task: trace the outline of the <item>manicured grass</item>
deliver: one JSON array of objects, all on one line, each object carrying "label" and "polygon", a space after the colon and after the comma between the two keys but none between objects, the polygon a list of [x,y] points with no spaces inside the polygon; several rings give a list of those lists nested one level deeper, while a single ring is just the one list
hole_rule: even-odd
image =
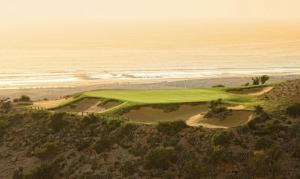
[{"label": "manicured grass", "polygon": [[113,99],[124,101],[132,103],[143,104],[171,103],[199,102],[204,102],[218,99],[222,99],[227,102],[232,103],[250,103],[254,100],[252,98],[245,96],[234,94],[227,92],[225,88],[203,88],[199,89],[172,89],[150,90],[102,90],[86,92],[81,95],[88,97],[95,97]]},{"label": "manicured grass", "polygon": [[170,103],[191,102],[195,102],[208,101],[221,98],[224,99],[230,98],[232,95],[220,89],[169,89],[167,90],[105,90],[86,92],[84,94],[85,96],[106,98],[137,103],[144,103],[148,104],[155,103]]}]

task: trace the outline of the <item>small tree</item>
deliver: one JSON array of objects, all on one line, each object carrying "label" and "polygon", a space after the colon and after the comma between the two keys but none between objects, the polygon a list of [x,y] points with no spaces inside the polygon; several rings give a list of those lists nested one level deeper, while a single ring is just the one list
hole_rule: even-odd
[{"label": "small tree", "polygon": [[153,168],[165,170],[168,169],[174,160],[176,160],[176,152],[174,148],[172,147],[159,147],[151,151],[147,156],[146,154],[145,163],[146,168]]},{"label": "small tree", "polygon": [[255,85],[259,85],[260,83],[260,78],[258,77],[253,77],[252,80],[252,84]]},{"label": "small tree", "polygon": [[12,105],[10,100],[8,99],[10,98],[2,98],[4,99],[0,99],[0,112],[4,112],[5,113],[11,110],[12,109]]},{"label": "small tree", "polygon": [[226,107],[223,106],[223,102],[222,99],[217,99],[219,100],[215,100],[211,101],[209,106],[210,112],[215,114],[220,113],[226,111]]},{"label": "small tree", "polygon": [[271,78],[267,75],[264,75],[260,77],[260,81],[262,85],[263,85]]},{"label": "small tree", "polygon": [[288,107],[286,111],[288,115],[295,118],[299,116],[300,116],[300,103],[296,103],[298,104],[294,104]]},{"label": "small tree", "polygon": [[31,101],[30,97],[26,95],[22,95],[19,100],[19,101],[24,102],[30,102]]},{"label": "small tree", "polygon": [[264,111],[263,106],[262,108],[259,104],[258,106],[253,107],[256,108],[254,110],[255,114],[262,114]]}]

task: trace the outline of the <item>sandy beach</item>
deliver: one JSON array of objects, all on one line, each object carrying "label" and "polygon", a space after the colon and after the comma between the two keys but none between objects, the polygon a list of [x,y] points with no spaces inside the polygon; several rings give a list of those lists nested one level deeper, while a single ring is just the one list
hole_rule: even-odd
[{"label": "sandy beach", "polygon": [[[181,79],[155,80],[135,81],[104,81],[91,81],[90,83],[78,84],[71,86],[60,86],[52,85],[55,87],[31,87],[15,89],[0,89],[0,97],[8,97],[12,99],[20,96],[21,95],[26,95],[30,96],[34,100],[40,100],[45,98],[50,99],[56,99],[72,94],[85,91],[100,89],[159,89],[166,88],[164,89],[181,88],[190,88],[205,87],[209,87],[221,84],[227,86],[239,86],[251,81],[251,77],[232,77],[228,78],[218,78],[196,79],[187,79],[189,80]],[[286,76],[271,76],[269,83],[274,83],[300,78],[300,75],[290,75]]]}]

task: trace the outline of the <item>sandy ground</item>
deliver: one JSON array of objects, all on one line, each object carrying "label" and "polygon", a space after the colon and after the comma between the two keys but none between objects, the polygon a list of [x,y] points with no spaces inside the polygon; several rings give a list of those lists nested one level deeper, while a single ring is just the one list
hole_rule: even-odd
[{"label": "sandy ground", "polygon": [[68,100],[67,98],[62,98],[60,99],[48,100],[38,101],[34,102],[33,105],[34,106],[42,108],[48,109],[59,106],[61,104],[62,104]]},{"label": "sandy ground", "polygon": [[123,115],[128,118],[132,121],[136,122],[149,123],[165,121],[184,120],[186,120],[192,116],[193,116],[202,112],[206,112],[208,109],[208,104],[203,103],[203,104],[192,105],[184,104],[180,105],[179,109],[171,112],[166,112],[162,109],[154,108],[150,106],[145,106],[138,109],[134,109],[125,114]]},{"label": "sandy ground", "polygon": [[230,128],[239,126],[247,124],[252,118],[253,114],[253,112],[252,111],[242,110],[233,110],[229,116],[222,120],[220,119],[210,118],[212,119],[205,118],[205,113],[198,114],[194,116],[193,116],[186,121],[186,124],[193,127],[199,127],[201,126],[207,128]]},{"label": "sandy ground", "polygon": [[[43,87],[12,89],[0,89],[0,97],[5,97],[16,98],[23,94],[30,96],[34,100],[40,100],[45,98],[52,99],[59,99],[67,95],[90,90],[103,89],[159,89],[166,88],[170,89],[177,88],[188,88],[205,87],[209,87],[221,84],[227,86],[239,86],[247,82],[251,82],[251,77],[232,77],[230,78],[220,78],[198,79],[189,79],[191,80],[176,79],[159,81],[155,80],[139,81],[133,81],[111,82],[107,81],[103,82],[95,81],[91,80],[89,83],[79,84],[72,86],[64,87],[59,84],[54,87]],[[300,75],[291,75],[287,76],[275,76],[271,77],[270,83],[282,82],[283,81],[300,78]]]},{"label": "sandy ground", "polygon": [[[60,108],[55,110],[56,111],[62,112],[81,113],[81,112],[88,113],[98,113],[106,111],[106,110],[117,106],[121,104],[121,102],[117,101],[110,101],[103,104],[103,101],[100,100],[95,98],[86,98],[75,102],[71,104]],[[47,102],[48,101],[44,102],[47,103]],[[51,101],[50,102],[51,104]]]}]

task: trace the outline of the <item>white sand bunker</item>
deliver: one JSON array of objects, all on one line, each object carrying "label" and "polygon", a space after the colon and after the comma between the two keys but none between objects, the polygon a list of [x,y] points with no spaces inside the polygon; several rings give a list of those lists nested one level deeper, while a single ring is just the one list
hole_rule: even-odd
[{"label": "white sand bunker", "polygon": [[137,109],[133,109],[128,112],[123,115],[128,118],[132,121],[137,122],[148,123],[152,123],[164,121],[168,121],[185,120],[189,119],[189,118],[202,112],[206,112],[208,109],[208,104],[202,103],[200,104],[179,104],[178,109],[171,111],[166,111],[163,109],[155,107],[149,106],[143,106]]},{"label": "white sand bunker", "polygon": [[205,118],[205,113],[198,114],[189,118],[186,122],[187,125],[195,127],[200,127],[200,126],[208,128],[229,128],[241,126],[247,124],[253,117],[253,113],[252,111],[244,110],[232,110],[224,119],[212,118]]},{"label": "white sand bunker", "polygon": [[69,112],[78,113],[82,112],[97,113],[103,112],[109,109],[117,106],[121,104],[121,102],[117,101],[112,101],[114,100],[108,101],[103,101],[99,99],[95,98],[85,98],[70,104],[57,109],[56,110],[56,111],[63,112]]}]

